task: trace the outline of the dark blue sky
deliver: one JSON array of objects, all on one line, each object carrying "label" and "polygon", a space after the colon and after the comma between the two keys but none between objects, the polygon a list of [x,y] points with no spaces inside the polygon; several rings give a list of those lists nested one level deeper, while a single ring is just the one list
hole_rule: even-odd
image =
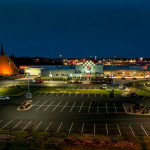
[{"label": "dark blue sky", "polygon": [[91,56],[104,57],[113,57],[115,54],[119,57],[150,57],[150,0],[6,0],[4,1],[0,0],[0,40],[3,44],[5,52],[9,55],[13,54],[16,56],[39,56],[51,58],[52,57],[58,57],[60,53],[65,57],[87,57]]}]

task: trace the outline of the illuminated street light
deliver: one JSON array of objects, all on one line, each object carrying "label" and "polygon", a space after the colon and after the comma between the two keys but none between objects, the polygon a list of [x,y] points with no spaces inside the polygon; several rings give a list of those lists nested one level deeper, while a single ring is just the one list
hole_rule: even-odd
[{"label": "illuminated street light", "polygon": [[29,84],[29,76],[30,70],[27,70],[28,76],[28,93],[30,93]]}]

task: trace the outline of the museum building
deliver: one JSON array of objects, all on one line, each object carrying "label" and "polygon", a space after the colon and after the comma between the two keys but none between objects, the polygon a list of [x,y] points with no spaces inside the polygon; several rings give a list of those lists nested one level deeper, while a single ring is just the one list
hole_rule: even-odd
[{"label": "museum building", "polygon": [[94,81],[100,80],[106,78],[149,78],[150,72],[150,66],[129,65],[109,65],[97,64],[90,60],[88,60],[83,63],[84,64],[76,65],[59,65],[39,66],[28,66],[24,67],[25,74],[26,76],[29,72],[30,75],[37,75],[48,80],[52,80],[54,81],[58,79],[65,79],[63,80],[71,79],[83,81],[87,80]]}]

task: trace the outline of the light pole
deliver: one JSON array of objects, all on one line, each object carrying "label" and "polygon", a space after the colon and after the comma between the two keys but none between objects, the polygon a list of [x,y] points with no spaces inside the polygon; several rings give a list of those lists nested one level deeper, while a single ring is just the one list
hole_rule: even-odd
[{"label": "light pole", "polygon": [[11,62],[9,60],[9,77],[10,75],[10,66]]},{"label": "light pole", "polygon": [[27,70],[28,76],[28,93],[30,93],[29,84],[29,76],[30,70]]}]

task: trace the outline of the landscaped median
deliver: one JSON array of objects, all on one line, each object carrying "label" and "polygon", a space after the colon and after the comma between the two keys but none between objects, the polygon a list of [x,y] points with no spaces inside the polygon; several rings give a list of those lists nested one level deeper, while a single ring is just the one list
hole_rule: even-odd
[{"label": "landscaped median", "polygon": [[150,92],[141,90],[135,92],[136,94],[141,96],[150,97]]},{"label": "landscaped median", "polygon": [[14,87],[16,88],[4,88],[0,89],[0,96],[15,96],[20,94],[26,91],[25,88],[20,88]]},{"label": "landscaped median", "polygon": [[[74,94],[72,93],[77,94],[111,94],[109,93],[113,90],[109,89],[108,90],[98,89],[57,89],[47,88],[45,89],[38,89],[34,92],[39,93],[69,93]],[[114,94],[121,94],[122,90],[115,89],[114,92]]]}]

